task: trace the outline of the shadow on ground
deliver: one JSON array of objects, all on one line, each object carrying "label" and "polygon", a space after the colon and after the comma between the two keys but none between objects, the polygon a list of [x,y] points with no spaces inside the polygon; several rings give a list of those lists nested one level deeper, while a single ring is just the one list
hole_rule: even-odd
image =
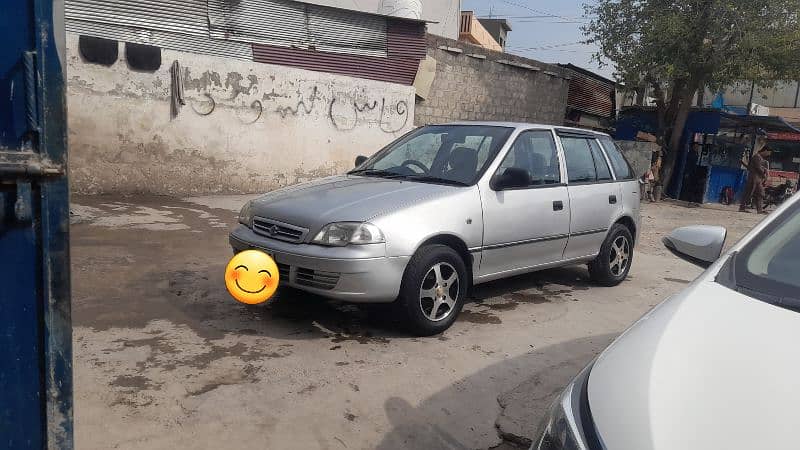
[{"label": "shadow on ground", "polygon": [[497,448],[528,448],[539,422],[545,414],[552,400],[579,371],[613,340],[614,334],[583,338],[535,350],[527,354],[495,364],[459,381],[415,406],[402,398],[392,397],[385,402],[385,411],[393,427],[377,448],[382,450],[407,449],[469,449],[491,440],[491,436],[476,436],[474,430],[477,423],[494,422],[501,441]]},{"label": "shadow on ground", "polygon": [[[282,289],[273,300],[266,305],[246,306],[235,302],[225,290],[223,276],[225,266],[231,255],[226,235],[237,219],[230,211],[211,209],[202,210],[175,199],[156,198],[135,207],[120,202],[108,204],[97,197],[88,208],[98,217],[72,226],[73,294],[73,319],[75,324],[98,330],[113,328],[144,328],[150,321],[162,319],[190,327],[198,335],[207,339],[220,339],[227,333],[233,333],[290,339],[329,339],[334,343],[348,340],[379,343],[407,335],[400,325],[392,319],[392,308],[358,306],[328,301],[313,295],[290,289]],[[589,289],[588,275],[584,267],[575,267],[543,271],[477,286],[458,320],[478,324],[498,324],[502,322],[502,313],[527,303],[535,304],[570,300],[573,291]]]}]

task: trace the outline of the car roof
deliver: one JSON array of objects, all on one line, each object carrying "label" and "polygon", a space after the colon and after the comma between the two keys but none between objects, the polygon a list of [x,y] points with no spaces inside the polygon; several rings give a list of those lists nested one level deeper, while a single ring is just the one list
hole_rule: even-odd
[{"label": "car roof", "polygon": [[592,130],[572,127],[561,126],[549,124],[544,124],[506,121],[458,121],[440,124],[437,125],[480,125],[512,128],[519,129],[531,129],[531,128],[552,130],[561,131],[570,131],[585,134],[591,134],[599,136],[609,136],[608,134]]}]

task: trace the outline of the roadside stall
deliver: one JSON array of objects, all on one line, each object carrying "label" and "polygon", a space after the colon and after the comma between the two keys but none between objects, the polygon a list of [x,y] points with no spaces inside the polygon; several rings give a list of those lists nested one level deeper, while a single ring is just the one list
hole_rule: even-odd
[{"label": "roadside stall", "polygon": [[770,170],[767,185],[776,187],[790,180],[796,188],[800,177],[800,133],[796,132],[777,132],[768,134],[770,148],[774,149],[770,159]]},{"label": "roadside stall", "polygon": [[[664,191],[668,197],[696,203],[733,203],[741,199],[747,179],[747,165],[758,135],[766,132],[773,155],[769,158],[770,168],[768,186],[779,186],[789,180],[796,188],[800,169],[800,131],[779,117],[763,116],[742,116],[715,109],[695,108],[690,113],[684,131],[681,150],[677,157],[672,181]],[[615,139],[634,141],[639,133],[655,133],[657,121],[655,107],[630,107],[622,109],[617,124]]]},{"label": "roadside stall", "polygon": [[[681,197],[686,200],[706,203],[733,203],[741,199],[747,179],[747,163],[752,153],[757,134],[766,133],[769,146],[773,152],[769,159],[770,168],[767,187],[776,187],[790,180],[793,186],[797,186],[800,151],[800,131],[794,128],[779,117],[755,116],[740,116],[721,112],[720,128],[718,134],[712,135],[694,136],[695,148],[701,149],[696,168],[687,167],[689,173],[706,174],[705,181],[700,176],[690,177],[685,182]],[[699,191],[701,185],[703,194],[699,201],[695,193]]]}]

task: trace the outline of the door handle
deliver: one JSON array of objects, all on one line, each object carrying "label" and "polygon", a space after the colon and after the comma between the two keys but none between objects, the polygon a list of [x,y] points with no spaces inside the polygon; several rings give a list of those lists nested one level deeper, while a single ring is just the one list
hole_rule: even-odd
[{"label": "door handle", "polygon": [[617,203],[617,199],[616,195],[609,195],[609,204],[615,204]]},{"label": "door handle", "polygon": [[562,211],[564,208],[563,202],[561,201],[553,201],[553,210],[556,211]]}]

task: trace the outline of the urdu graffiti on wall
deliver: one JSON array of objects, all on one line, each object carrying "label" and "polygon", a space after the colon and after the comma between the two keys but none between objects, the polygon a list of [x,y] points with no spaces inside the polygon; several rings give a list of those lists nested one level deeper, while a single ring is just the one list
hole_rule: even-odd
[{"label": "urdu graffiti on wall", "polygon": [[366,88],[353,87],[346,89],[336,86],[332,82],[322,83],[316,81],[292,80],[278,81],[274,75],[267,80],[259,80],[257,76],[252,74],[245,76],[237,72],[229,72],[223,77],[219,72],[207,71],[195,77],[189,68],[184,68],[184,87],[187,101],[193,112],[202,116],[210,116],[221,108],[230,108],[243,124],[253,124],[266,117],[272,115],[284,120],[300,117],[316,118],[327,121],[337,131],[350,131],[362,126],[376,127],[385,133],[396,133],[406,128],[410,123],[408,102],[403,96],[386,93],[380,97],[368,95]]}]

